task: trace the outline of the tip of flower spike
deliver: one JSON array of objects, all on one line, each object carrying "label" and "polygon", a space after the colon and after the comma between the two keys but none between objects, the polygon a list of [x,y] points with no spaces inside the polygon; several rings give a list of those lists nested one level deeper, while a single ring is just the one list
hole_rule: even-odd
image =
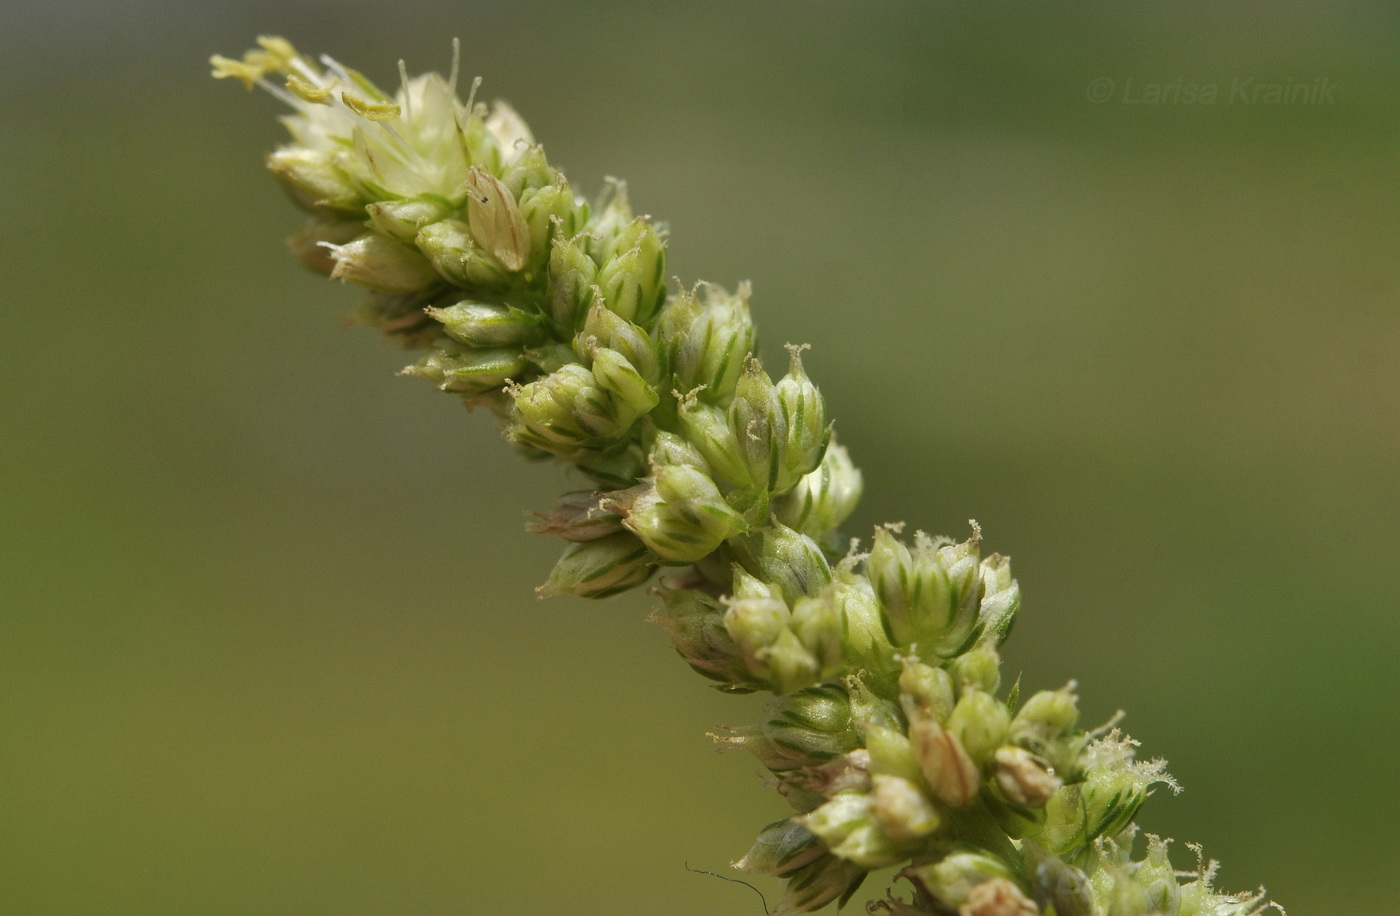
[{"label": "tip of flower spike", "polygon": [[241,60],[235,60],[218,55],[211,56],[210,61],[213,68],[211,75],[215,78],[235,78],[244,83],[245,87],[251,90],[257,81],[270,73],[287,71],[288,65],[298,56],[294,46],[287,40],[278,36],[258,36],[257,41],[259,48],[246,51]]}]

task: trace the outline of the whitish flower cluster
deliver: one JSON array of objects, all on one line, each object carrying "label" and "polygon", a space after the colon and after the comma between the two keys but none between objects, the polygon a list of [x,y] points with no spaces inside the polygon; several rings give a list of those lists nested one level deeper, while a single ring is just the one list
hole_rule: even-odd
[{"label": "whitish flower cluster", "polygon": [[973,916],[1220,916],[1257,912],[1263,899],[1215,894],[1208,867],[1184,876],[1174,872],[1159,839],[1133,859],[1134,815],[1155,784],[1169,783],[1160,764],[1135,762],[1132,741],[1079,728],[1073,685],[1020,698],[1019,685],[1002,695],[998,649],[1011,627],[1021,597],[1005,557],[981,555],[980,531],[962,542],[880,528],[868,554],[839,555],[837,531],[861,495],[861,475],[832,434],[822,396],[807,376],[798,346],[776,382],[758,361],[747,286],[733,293],[708,285],[667,293],[665,230],[632,210],[620,183],[592,205],[575,193],[510,107],[458,101],[455,75],[407,77],[392,95],[332,59],[311,62],[283,39],[265,38],[240,61],[214,57],[215,73],[267,89],[295,109],[284,121],[293,138],[268,163],[310,218],[290,246],[306,266],[369,291],[358,320],[424,353],[404,371],[498,414],[508,439],[528,456],[568,461],[593,485],[564,495],[532,527],[568,543],[540,593],[599,598],[638,586],[664,566],[657,620],[688,664],[727,692],[772,691],[772,718],[717,738],[755,754],[795,812],[765,827],[738,868],[786,879],[781,912],[807,911],[848,899],[870,870],[902,863],[914,897],[872,905],[889,913]]}]

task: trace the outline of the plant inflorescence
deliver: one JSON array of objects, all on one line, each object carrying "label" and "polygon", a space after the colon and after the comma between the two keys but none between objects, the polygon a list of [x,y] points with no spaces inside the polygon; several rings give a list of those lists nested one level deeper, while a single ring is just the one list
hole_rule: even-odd
[{"label": "plant inflorescence", "polygon": [[1167,841],[1149,835],[1140,843],[1133,817],[1155,786],[1175,787],[1160,761],[1139,761],[1136,743],[1112,727],[1081,729],[1074,685],[1028,694],[1003,684],[998,653],[1019,608],[1020,592],[1005,556],[983,555],[980,530],[960,541],[884,525],[864,552],[837,535],[862,493],[861,475],[834,430],[797,346],[777,381],[759,364],[748,286],[667,289],[665,229],[633,211],[621,182],[592,203],[576,193],[509,105],[458,100],[456,72],[407,77],[392,94],[332,59],[310,60],[281,38],[264,38],[240,60],[214,57],[214,74],[260,86],[290,105],[290,141],[267,162],[309,217],[290,247],[306,267],[369,291],[355,317],[421,355],[403,371],[495,414],[522,456],[571,464],[589,483],[537,517],[531,529],[566,543],[540,594],[603,598],[658,579],[655,617],[688,665],[728,693],[769,692],[775,697],[767,720],[716,736],[716,741],[754,753],[794,812],[762,828],[736,868],[786,880],[780,912],[803,912],[847,901],[871,870],[899,865],[909,888],[870,906],[893,916],[1242,916],[1270,906],[1260,894],[1226,895],[1212,889],[1213,862],[1179,873],[1169,861]]}]

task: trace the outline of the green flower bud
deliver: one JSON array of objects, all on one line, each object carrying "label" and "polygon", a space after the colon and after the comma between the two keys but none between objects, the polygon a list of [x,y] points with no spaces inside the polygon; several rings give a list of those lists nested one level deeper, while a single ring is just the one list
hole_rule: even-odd
[{"label": "green flower bud", "polygon": [[665,247],[656,231],[648,224],[636,247],[617,253],[604,261],[598,273],[597,284],[608,308],[620,316],[646,327],[653,322],[665,299]]},{"label": "green flower bud", "polygon": [[762,685],[748,671],[740,657],[740,650],[724,625],[724,613],[717,600],[702,592],[689,589],[674,590],[660,589],[666,617],[654,613],[650,619],[665,629],[678,653],[698,674],[722,683],[720,688],[733,692],[746,692]]},{"label": "green flower bud", "polygon": [[659,396],[624,355],[609,348],[599,348],[593,353],[592,368],[593,374],[600,387],[612,395],[612,416],[619,431],[624,430],[659,403]]},{"label": "green flower bud", "polygon": [[444,308],[428,308],[428,314],[443,325],[448,336],[472,347],[484,348],[506,346],[533,346],[541,341],[545,332],[543,319],[538,315],[510,306],[467,301],[462,301]]},{"label": "green flower bud", "polygon": [[919,840],[934,832],[940,826],[940,819],[930,801],[919,786],[922,780],[914,781],[895,775],[877,774],[872,776],[871,812],[886,834],[898,843],[907,843]]},{"label": "green flower bud", "polygon": [[978,617],[982,592],[977,559],[978,535],[958,545],[943,539],[933,540],[919,533],[914,553],[895,538],[888,528],[878,529],[866,569],[885,610],[885,622],[890,641],[897,646],[918,646],[924,656],[952,657],[968,650],[980,631]]},{"label": "green flower bud", "polygon": [[612,490],[620,490],[629,488],[636,484],[646,472],[646,459],[637,443],[629,441],[619,446],[614,445],[603,451],[589,450],[572,456],[577,468],[588,476],[601,487]]},{"label": "green flower bud", "polygon": [[778,400],[784,419],[785,436],[781,444],[780,469],[776,489],[782,491],[789,489],[806,475],[816,470],[821,463],[831,436],[831,429],[827,422],[824,400],[805,372],[801,358],[802,347],[790,345],[790,366],[788,374],[775,385]]},{"label": "green flower bud", "polygon": [[791,619],[790,611],[781,600],[767,597],[734,598],[728,599],[724,620],[725,627],[739,649],[748,670],[758,678],[767,678],[772,674],[768,664],[769,651],[787,629]]},{"label": "green flower bud", "polygon": [[994,554],[981,562],[981,574],[983,593],[980,610],[980,616],[985,633],[994,634],[997,646],[1004,643],[1010,632],[1020,605],[1020,592],[1018,584],[1011,576],[1009,558]]},{"label": "green flower bud", "polygon": [[599,539],[622,531],[622,520],[608,494],[585,490],[563,494],[557,499],[555,507],[546,514],[536,514],[526,527],[531,533],[558,536],[571,542],[585,542]]},{"label": "green flower bud", "polygon": [[847,793],[836,796],[812,812],[796,819],[823,841],[833,854],[868,869],[875,869],[896,863],[906,857],[902,846],[884,830],[873,814],[873,801],[870,795]]},{"label": "green flower bud", "polygon": [[596,540],[569,545],[553,569],[547,582],[536,590],[542,598],[567,593],[582,598],[602,598],[639,585],[649,577],[653,569],[644,545],[630,533],[622,532]]},{"label": "green flower bud", "polygon": [[530,245],[529,270],[538,270],[550,258],[554,241],[575,236],[587,222],[588,204],[574,198],[572,190],[561,174],[554,183],[543,187],[525,190],[519,197],[520,212],[529,228]]},{"label": "green flower bud", "polygon": [[1034,694],[1024,702],[1014,717],[1011,728],[1011,738],[1018,743],[1048,739],[1073,729],[1079,717],[1075,682],[1071,681],[1066,686],[1054,691],[1042,690]]},{"label": "green flower bud", "polygon": [[310,219],[287,242],[294,255],[303,266],[325,276],[331,276],[336,267],[334,250],[360,236],[364,231],[363,221],[359,219],[344,219],[317,216]]},{"label": "green flower bud", "polygon": [[793,488],[774,502],[774,514],[782,523],[820,541],[838,528],[854,510],[862,494],[863,484],[861,473],[853,464],[846,449],[836,443],[833,438],[819,467],[801,478]]},{"label": "green flower bud", "polygon": [[902,672],[899,679],[899,686],[901,693],[901,703],[910,717],[916,709],[928,709],[941,721],[947,719],[954,707],[954,687],[947,671],[926,664],[913,656],[905,656],[900,659],[902,666]]},{"label": "green flower bud", "polygon": [[1093,892],[1089,881],[1084,872],[1053,855],[1032,841],[1023,841],[1022,846],[1024,870],[1031,880],[1034,897],[1045,908],[1053,907],[1057,916],[1090,916],[1095,912]]},{"label": "green flower bud", "polygon": [[960,687],[971,686],[989,693],[996,693],[1000,684],[1000,656],[996,649],[994,640],[983,639],[971,650],[947,662],[947,669]]},{"label": "green flower bud", "polygon": [[593,373],[578,364],[570,364],[549,375],[514,390],[514,423],[507,431],[507,436],[513,441],[557,454],[570,455],[585,441],[617,430],[609,417],[612,408],[607,394],[597,385]]},{"label": "green flower bud", "polygon": [[979,767],[988,762],[996,750],[1005,740],[1008,732],[1010,717],[1004,705],[989,694],[975,688],[969,688],[963,692],[946,723],[948,730],[954,734],[973,761]]},{"label": "green flower bud", "polygon": [[473,167],[468,174],[466,183],[468,218],[472,237],[483,250],[489,254],[508,271],[523,270],[530,253],[531,233],[514,195],[499,179],[480,167]]},{"label": "green flower bud", "polygon": [[819,547],[810,538],[776,523],[734,539],[731,544],[741,564],[754,575],[780,588],[786,601],[790,603],[805,595],[815,595],[832,582],[831,570]]},{"label": "green flower bud", "polygon": [[796,599],[792,607],[792,630],[803,646],[810,652],[816,663],[819,678],[828,678],[840,673],[844,668],[844,632],[842,616],[838,606],[834,587],[829,587],[815,597],[802,596]]},{"label": "green flower bud", "polygon": [[853,715],[850,697],[839,687],[830,684],[806,688],[786,697],[781,713],[763,726],[763,732],[794,761],[790,768],[818,765],[839,755],[857,749],[861,744],[859,729]]},{"label": "green flower bud", "polygon": [[1036,840],[1057,855],[1070,855],[1090,846],[1098,836],[1113,836],[1127,826],[1155,784],[1165,784],[1177,790],[1175,782],[1164,771],[1165,761],[1134,761],[1135,742],[1125,738],[1115,729],[1106,736],[1092,742],[1084,752],[1084,781],[1063,787],[1051,797],[1046,806],[1046,824]]},{"label": "green flower bud", "polygon": [[583,327],[574,339],[574,349],[581,360],[588,361],[598,348],[609,348],[622,354],[649,384],[654,385],[659,381],[660,373],[656,351],[649,336],[645,330],[610,311],[599,301],[595,301],[589,310]]},{"label": "green flower bud", "polygon": [[899,729],[878,725],[867,725],[864,732],[866,747],[870,756],[870,773],[899,777],[923,785],[923,774],[920,762],[908,737]]},{"label": "green flower bud", "polygon": [[527,363],[519,349],[511,348],[479,349],[468,347],[448,339],[439,339],[416,363],[403,369],[400,374],[424,379],[436,385],[440,390],[474,396],[498,388],[527,369]]},{"label": "green flower bud", "polygon": [[849,564],[841,563],[833,572],[836,602],[842,617],[844,637],[843,650],[852,667],[864,668],[874,674],[884,675],[891,672],[894,651],[884,633],[877,599],[867,578],[854,572]]},{"label": "green flower bud", "polygon": [[441,199],[416,198],[414,199],[383,201],[369,204],[364,209],[373,228],[383,234],[408,244],[414,244],[419,233],[425,226],[447,218],[451,208]]},{"label": "green flower bud", "polygon": [[835,900],[839,908],[846,904],[868,874],[868,870],[854,862],[827,853],[810,863],[798,869],[788,878],[785,896],[770,916],[785,916],[792,913],[816,911]]},{"label": "green flower bud", "polygon": [[784,877],[821,857],[827,850],[814,834],[792,817],[787,817],[769,824],[760,833],[756,841],[745,856],[731,865],[735,868],[753,874],[763,874],[778,877]]},{"label": "green flower bud", "polygon": [[337,279],[380,292],[397,293],[413,292],[430,287],[439,282],[437,276],[426,259],[415,250],[377,233],[366,233],[343,245],[324,244],[335,263],[330,275],[332,279]]},{"label": "green flower bud", "polygon": [[816,684],[820,677],[820,663],[816,656],[808,649],[790,628],[785,628],[774,642],[764,652],[764,660],[772,674],[775,692],[784,694]]},{"label": "green flower bud", "polygon": [[649,460],[653,466],[686,466],[708,470],[707,462],[697,449],[688,441],[674,434],[662,431],[657,433],[649,455]]},{"label": "green flower bud", "polygon": [[1149,834],[1147,854],[1131,877],[1133,881],[1143,887],[1151,916],[1177,916],[1181,908],[1181,888],[1175,871],[1169,859],[1168,850],[1169,841]]},{"label": "green flower bud", "polygon": [[728,424],[725,411],[721,408],[704,403],[692,398],[681,398],[679,405],[679,419],[685,436],[701,454],[709,466],[723,481],[738,487],[747,486],[749,479],[748,471],[739,450],[737,442]]},{"label": "green flower bud", "polygon": [[1049,798],[1063,785],[1062,780],[1045,764],[1023,748],[1008,745],[997,749],[994,755],[996,784],[1008,800],[1021,808],[1033,810],[1044,807]]},{"label": "green flower bud", "polygon": [[570,333],[581,325],[589,309],[595,300],[596,291],[597,265],[589,256],[583,244],[585,236],[567,237],[559,236],[554,239],[549,257],[550,312],[557,327],[566,333]]},{"label": "green flower bud", "polygon": [[424,226],[416,238],[416,245],[442,277],[455,285],[469,289],[491,290],[503,287],[505,279],[501,264],[480,248],[473,239],[470,227],[461,221],[448,219]]},{"label": "green flower bud", "polygon": [[[988,852],[968,850],[950,854],[937,863],[912,866],[902,873],[925,892],[949,908],[959,909],[960,915],[971,911],[960,909],[970,903],[974,890],[991,882],[1011,882],[1014,888],[1013,873],[1006,863]],[[1036,910],[1032,907],[1029,916],[1037,916]],[[1013,916],[1022,916],[1017,911],[1011,910]]]},{"label": "green flower bud", "polygon": [[536,144],[520,143],[513,153],[508,164],[500,171],[502,184],[514,198],[519,199],[525,193],[550,186],[561,179],[560,174],[549,165],[542,147]]},{"label": "green flower bud", "polygon": [[703,301],[697,300],[692,292],[682,291],[661,313],[657,336],[664,341],[676,387],[682,391],[696,391],[700,401],[726,407],[732,399],[737,381],[756,344],[756,331],[750,316],[748,301],[751,288],[744,282],[732,296],[720,287],[709,285],[702,286]]},{"label": "green flower bud", "polygon": [[756,359],[750,359],[736,385],[735,396],[728,410],[729,427],[740,457],[748,471],[747,478],[769,492],[776,491],[783,468],[781,450],[786,437],[786,420],[775,387]]},{"label": "green flower bud", "polygon": [[713,552],[723,541],[747,528],[744,519],[730,508],[706,473],[698,468],[686,465],[657,465],[650,486],[640,488],[634,498],[623,502],[624,524],[642,539],[663,562],[680,565],[692,563]]},{"label": "green flower bud", "polygon": [[936,798],[951,807],[964,807],[977,796],[980,784],[980,774],[976,765],[957,737],[949,730],[944,728],[929,709],[915,710],[909,721],[908,735],[924,775]]},{"label": "green flower bud", "polygon": [[290,145],[269,155],[267,166],[281,181],[295,203],[308,211],[352,215],[362,220],[366,201],[354,185],[335,164],[333,157],[324,152]]}]

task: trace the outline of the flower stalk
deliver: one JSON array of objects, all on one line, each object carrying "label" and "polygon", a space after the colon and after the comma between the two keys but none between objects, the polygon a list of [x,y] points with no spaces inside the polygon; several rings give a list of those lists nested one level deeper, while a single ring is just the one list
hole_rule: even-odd
[{"label": "flower stalk", "polygon": [[365,291],[355,318],[421,355],[403,371],[493,413],[522,455],[571,464],[592,486],[565,494],[529,527],[566,543],[539,594],[603,598],[659,578],[655,615],[684,661],[724,692],[771,692],[770,718],[716,737],[722,746],[748,749],[768,771],[792,813],[767,825],[734,867],[786,882],[778,913],[804,912],[847,901],[873,869],[898,865],[913,894],[872,903],[869,910],[904,916],[1245,916],[1270,906],[1261,895],[1223,895],[1211,888],[1212,866],[1174,872],[1165,841],[1153,837],[1136,853],[1134,816],[1156,786],[1174,787],[1161,761],[1138,761],[1135,743],[1115,730],[1081,730],[1074,685],[1021,698],[1019,684],[1002,692],[998,653],[1021,605],[1007,558],[983,554],[980,529],[961,541],[880,527],[867,553],[843,549],[839,530],[860,500],[862,477],[834,430],[797,346],[776,381],[758,359],[748,284],[732,292],[707,284],[667,291],[665,227],[635,213],[620,182],[593,203],[576,194],[511,107],[458,99],[457,72],[408,77],[391,93],[328,57],[313,62],[281,38],[262,38],[242,59],[213,58],[214,74],[264,88],[294,109],[283,121],[293,138],[267,164],[309,218],[290,245],[305,266]]}]

